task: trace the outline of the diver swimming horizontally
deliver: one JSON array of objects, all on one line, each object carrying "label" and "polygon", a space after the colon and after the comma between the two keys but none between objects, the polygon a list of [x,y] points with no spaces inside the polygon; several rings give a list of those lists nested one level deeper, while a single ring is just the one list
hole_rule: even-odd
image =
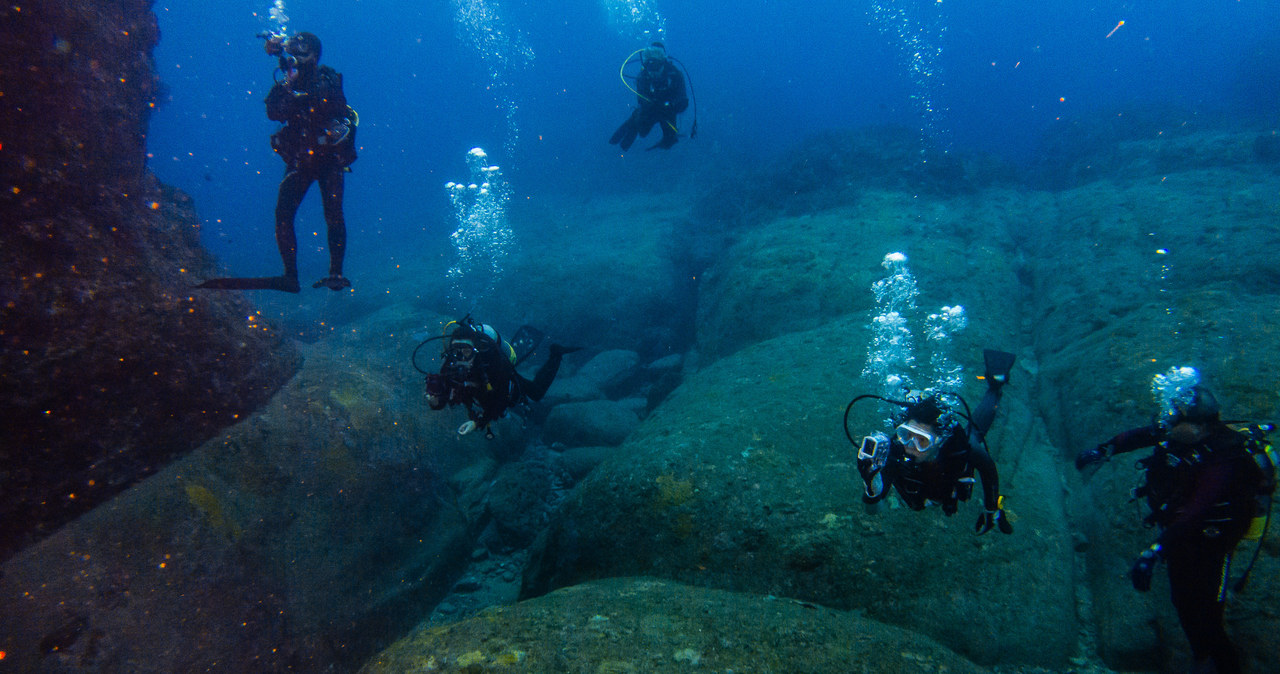
[{"label": "diver swimming horizontally", "polygon": [[279,187],[275,214],[277,243],[284,269],[280,277],[214,278],[199,284],[195,288],[228,290],[265,289],[298,293],[297,242],[294,219],[302,200],[313,181],[319,183],[327,228],[330,259],[329,275],[313,284],[314,288],[326,287],[336,292],[352,285],[342,274],[347,232],[343,210],[344,174],[356,159],[355,138],[359,116],[348,105],[343,89],[343,76],[331,67],[319,65],[321,42],[314,34],[302,32],[290,37],[266,33],[259,36],[266,39],[266,53],[279,58],[280,76],[265,100],[268,118],[285,124],[271,138],[272,146],[286,164],[286,173]]},{"label": "diver swimming horizontally", "polygon": [[516,367],[535,351],[544,336],[529,326],[522,327],[510,343],[504,340],[492,326],[475,322],[468,316],[446,324],[442,335],[424,341],[418,349],[435,340],[443,340],[440,371],[427,373],[416,364],[416,349],[414,367],[425,374],[425,396],[431,409],[440,410],[448,406],[463,405],[470,419],[459,427],[458,433],[463,436],[475,430],[483,430],[487,438],[494,436],[488,424],[506,415],[507,410],[529,401],[540,401],[554,380],[564,355],[578,351],[580,347],[567,347],[553,343],[547,360],[539,369],[531,381],[517,372]]},{"label": "diver swimming horizontally", "polygon": [[[624,152],[630,148],[638,136],[645,138],[656,124],[661,126],[662,138],[648,149],[669,149],[678,141],[677,115],[684,112],[689,106],[689,99],[685,91],[686,78],[676,66],[677,60],[668,57],[661,42],[653,42],[651,46],[631,54],[623,63],[623,69],[632,61],[636,54],[640,54],[641,70],[635,77],[635,88],[626,82],[628,75],[622,74],[623,81],[637,95],[637,106],[630,116],[612,135],[609,143],[619,145]],[[689,136],[692,140],[696,135],[697,128],[695,103],[695,117]]]},{"label": "diver swimming horizontally", "polygon": [[[970,414],[962,398],[954,393],[908,393],[904,400],[893,400],[872,394],[859,395],[850,402],[845,411],[845,433],[851,443],[858,448],[857,467],[865,486],[863,501],[871,507],[886,498],[891,486],[911,509],[920,510],[930,503],[940,504],[944,513],[949,516],[957,512],[959,502],[968,500],[973,489],[975,471],[982,481],[984,508],[975,525],[975,533],[982,534],[995,528],[1008,535],[1014,531],[1003,510],[1003,498],[1000,494],[997,468],[986,448],[985,436],[993,423],[1002,393],[1015,359],[1013,354],[986,349],[985,355],[987,390],[976,411]],[[880,432],[865,437],[860,444],[855,441],[848,427],[849,414],[855,403],[868,398],[882,401],[902,408],[894,417],[893,437]]]}]

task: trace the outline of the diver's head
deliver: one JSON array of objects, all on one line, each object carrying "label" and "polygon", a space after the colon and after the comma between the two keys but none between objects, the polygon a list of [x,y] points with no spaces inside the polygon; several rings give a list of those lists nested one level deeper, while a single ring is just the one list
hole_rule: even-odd
[{"label": "diver's head", "polygon": [[906,408],[906,418],[895,430],[895,435],[904,448],[909,459],[919,461],[928,461],[937,457],[941,446],[950,436],[952,423],[949,409],[945,408],[936,394],[918,398]]},{"label": "diver's head", "polygon": [[894,430],[899,443],[903,446],[908,459],[918,461],[930,461],[938,455],[939,448],[942,444],[936,427],[929,423],[913,419],[908,419]]},{"label": "diver's head", "polygon": [[658,70],[664,65],[667,59],[665,48],[661,42],[653,42],[650,47],[644,49],[641,55],[641,61],[643,68],[651,70]]},{"label": "diver's head", "polygon": [[475,341],[464,336],[460,336],[449,340],[445,347],[442,357],[443,364],[441,373],[447,377],[458,380],[464,380],[468,378],[476,362],[478,351]]},{"label": "diver's head", "polygon": [[301,69],[315,66],[319,61],[321,54],[321,42],[317,36],[308,32],[300,32],[288,39],[284,45],[284,54],[281,61],[286,61],[290,67]]},{"label": "diver's head", "polygon": [[1186,444],[1196,443],[1209,433],[1209,427],[1220,421],[1220,407],[1215,395],[1204,386],[1196,384],[1172,400],[1159,421],[1160,426],[1164,428],[1169,438],[1175,442]]}]

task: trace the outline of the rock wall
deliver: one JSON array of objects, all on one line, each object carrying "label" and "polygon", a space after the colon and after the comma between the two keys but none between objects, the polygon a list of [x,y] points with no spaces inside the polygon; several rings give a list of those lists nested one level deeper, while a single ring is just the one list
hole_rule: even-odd
[{"label": "rock wall", "polygon": [[94,506],[192,448],[267,399],[297,367],[297,354],[274,329],[255,320],[253,307],[236,296],[191,295],[187,279],[214,271],[212,262],[199,246],[197,220],[188,197],[160,186],[146,170],[146,127],[159,88],[150,55],[159,35],[148,0],[105,2],[53,0],[36,3],[10,3],[0,10],[0,92],[0,207],[6,215],[0,234],[0,386],[0,514],[0,560]]}]

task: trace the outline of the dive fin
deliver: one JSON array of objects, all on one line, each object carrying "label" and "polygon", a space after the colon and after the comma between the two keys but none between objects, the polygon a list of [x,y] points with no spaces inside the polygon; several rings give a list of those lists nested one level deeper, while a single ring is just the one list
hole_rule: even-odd
[{"label": "dive fin", "polygon": [[544,333],[529,325],[522,325],[509,342],[509,343],[517,355],[516,365],[522,362],[536,350],[545,337]]},{"label": "dive fin", "polygon": [[669,122],[663,122],[662,125],[663,136],[658,142],[649,148],[649,150],[658,149],[668,149],[677,143],[679,136],[677,129]]},{"label": "dive fin", "polygon": [[209,279],[195,286],[194,289],[228,290],[275,290],[297,294],[301,291],[297,277],[277,276],[275,277],[233,277]]},{"label": "dive fin", "polygon": [[989,386],[998,386],[1008,383],[1010,373],[1016,358],[1015,354],[989,349],[984,349],[985,377]]},{"label": "dive fin", "polygon": [[610,143],[619,145],[621,149],[625,151],[629,149],[634,142],[637,136],[637,130],[632,118],[628,118],[614,133],[610,140]]}]

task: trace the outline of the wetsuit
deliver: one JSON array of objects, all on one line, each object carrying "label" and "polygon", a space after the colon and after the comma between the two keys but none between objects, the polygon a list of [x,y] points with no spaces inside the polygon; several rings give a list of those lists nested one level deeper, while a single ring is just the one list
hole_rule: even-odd
[{"label": "wetsuit", "polygon": [[477,429],[485,429],[491,422],[504,416],[507,410],[527,400],[541,401],[556,376],[564,355],[578,349],[551,345],[549,357],[536,373],[532,381],[516,372],[511,348],[504,342],[501,349],[493,348],[493,342],[489,340],[489,348],[482,347],[477,351],[474,362],[465,372],[461,372],[447,360],[442,367],[441,377],[448,382],[445,394],[430,400],[432,409],[441,409],[448,405],[464,405]]},{"label": "wetsuit", "polygon": [[319,182],[327,227],[331,278],[342,277],[346,237],[343,209],[344,169],[356,159],[354,144],[354,123],[350,118],[342,83],[342,75],[330,67],[322,65],[301,73],[292,84],[285,81],[275,83],[265,100],[268,118],[286,125],[272,137],[272,147],[286,163],[286,173],[279,187],[276,211],[276,237],[286,278],[297,279],[297,243],[294,221],[300,203],[313,182]]},{"label": "wetsuit", "polygon": [[1247,437],[1223,424],[1215,422],[1204,439],[1191,444],[1173,443],[1159,427],[1142,427],[1123,432],[1102,445],[1109,455],[1155,446],[1155,453],[1141,461],[1147,481],[1136,492],[1146,498],[1152,512],[1147,521],[1159,526],[1160,555],[1167,563],[1172,601],[1196,661],[1212,660],[1219,674],[1241,672],[1239,658],[1225,630],[1223,621],[1226,584],[1233,550],[1247,531],[1255,512],[1259,473],[1246,448]]},{"label": "wetsuit", "polygon": [[678,68],[668,60],[663,60],[658,68],[643,67],[636,81],[638,106],[631,115],[615,132],[610,140],[611,144],[618,144],[624,152],[631,147],[637,136],[646,137],[656,123],[661,125],[663,137],[654,147],[659,148],[671,148],[678,140],[676,117],[688,108],[689,101],[685,91],[685,80]]},{"label": "wetsuit", "polygon": [[943,444],[933,460],[909,460],[904,447],[897,437],[892,438],[889,459],[880,473],[883,482],[876,494],[864,492],[863,499],[865,503],[876,503],[888,495],[889,487],[893,486],[906,504],[913,510],[921,510],[930,502],[940,503],[946,515],[957,513],[958,503],[971,497],[972,487],[971,479],[976,471],[982,482],[985,510],[994,513],[1000,508],[998,471],[994,462],[984,447],[984,436],[993,423],[1000,396],[999,387],[990,387],[973,415],[972,422],[967,433],[957,429]]}]

